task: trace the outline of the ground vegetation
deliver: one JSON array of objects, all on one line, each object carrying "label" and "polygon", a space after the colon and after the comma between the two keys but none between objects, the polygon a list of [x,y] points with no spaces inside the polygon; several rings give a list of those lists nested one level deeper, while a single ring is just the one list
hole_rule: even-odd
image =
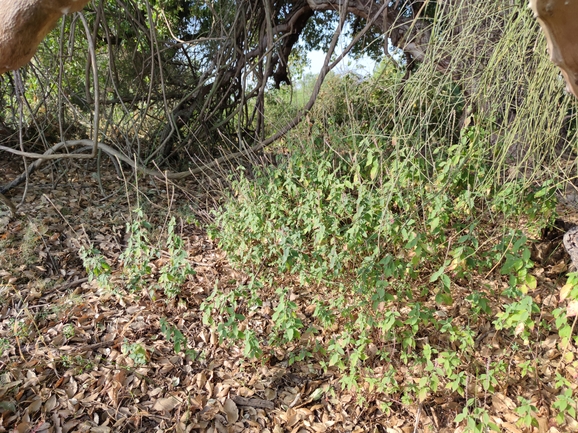
[{"label": "ground vegetation", "polygon": [[[90,58],[100,72],[93,82],[80,37],[68,39],[79,22],[69,21],[40,50],[37,63],[24,74],[24,94],[9,76],[2,83],[3,149],[11,148],[0,161],[3,192],[18,208],[0,213],[0,428],[6,431],[147,431],[552,432],[577,432],[577,357],[578,277],[561,245],[563,233],[578,222],[576,184],[576,112],[574,99],[566,93],[530,11],[518,3],[496,2],[401,2],[379,5],[381,19],[358,33],[373,16],[355,15],[362,3],[348,2],[328,20],[312,5],[160,2],[107,3],[90,6],[86,13],[95,48]],[[371,76],[328,71],[345,21],[359,42],[355,49],[377,56],[370,48],[386,44],[387,53]],[[306,48],[326,44],[330,54],[319,77],[275,81],[275,72],[299,63],[299,42]],[[96,132],[105,146],[99,159],[19,159],[19,153],[91,152]],[[294,44],[274,31],[297,13],[312,12]]]}]

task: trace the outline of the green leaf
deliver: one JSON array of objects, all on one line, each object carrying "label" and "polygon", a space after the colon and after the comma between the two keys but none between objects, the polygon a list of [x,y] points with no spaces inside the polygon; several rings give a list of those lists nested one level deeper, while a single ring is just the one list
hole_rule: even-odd
[{"label": "green leaf", "polygon": [[379,168],[379,162],[376,160],[373,165],[371,170],[370,175],[371,180],[373,180],[376,178]]},{"label": "green leaf", "polygon": [[453,304],[453,299],[450,294],[446,293],[441,293],[441,292],[436,295],[435,299],[436,303],[443,305],[448,305],[448,306]]},{"label": "green leaf", "polygon": [[523,294],[527,294],[528,292],[533,290],[536,289],[537,285],[537,281],[535,277],[531,274],[527,274],[522,285],[521,285],[519,289]]},{"label": "green leaf", "polygon": [[437,281],[444,272],[445,270],[445,266],[446,265],[442,266],[433,274],[431,276],[429,280],[430,282],[434,282]]}]

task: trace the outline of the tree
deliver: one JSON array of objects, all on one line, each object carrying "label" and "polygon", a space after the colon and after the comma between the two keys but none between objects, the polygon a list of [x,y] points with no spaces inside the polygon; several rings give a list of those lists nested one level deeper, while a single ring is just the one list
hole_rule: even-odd
[{"label": "tree", "polygon": [[[187,138],[192,131],[197,139],[228,143],[237,148],[246,140],[252,143],[265,138],[264,121],[264,94],[268,87],[291,83],[291,56],[301,43],[307,49],[321,48],[329,49],[333,36],[348,26],[349,30],[365,43],[351,46],[361,53],[364,46],[374,57],[380,54],[374,38],[381,34],[389,35],[393,45],[404,48],[408,63],[423,59],[434,3],[399,1],[385,4],[352,0],[342,5],[337,1],[275,1],[221,0],[213,2],[199,2],[171,0],[157,1],[118,1],[90,5],[84,12],[93,31],[91,37],[95,46],[101,87],[97,98],[86,90],[86,77],[82,66],[88,47],[84,41],[76,42],[79,48],[71,54],[73,61],[63,65],[64,72],[69,78],[61,90],[70,93],[70,101],[83,111],[95,99],[99,99],[114,111],[116,105],[131,103],[131,107],[125,107],[125,116],[143,107],[138,104],[146,99],[149,111],[164,110],[165,124],[161,131],[150,131],[162,149],[162,154],[167,157],[174,149],[174,143],[192,145]],[[45,62],[51,60],[59,49],[58,34],[53,34],[38,55]],[[48,67],[39,81],[53,76],[59,69]],[[75,29],[74,20],[66,26],[71,31]],[[53,95],[42,95],[48,104]]]},{"label": "tree", "polygon": [[[383,3],[376,0],[278,0],[274,1],[224,0],[197,2],[181,0],[116,0],[91,4],[84,11],[91,32],[89,38],[71,37],[68,45],[64,36],[78,32],[77,16],[68,20],[41,45],[38,55],[39,64],[25,75],[27,101],[36,101],[25,116],[25,148],[33,150],[32,142],[42,143],[41,154],[57,143],[67,142],[66,147],[89,146],[98,140],[106,144],[100,148],[131,165],[135,154],[138,166],[163,165],[174,155],[190,154],[196,163],[229,152],[235,157],[247,149],[260,149],[281,136],[300,121],[313,104],[327,72],[337,65],[346,52],[367,53],[377,58],[396,50],[392,56],[395,63],[406,71],[404,79],[409,84],[401,89],[399,96],[413,92],[408,79],[418,68],[435,71],[449,79],[449,85],[460,96],[459,125],[473,112],[489,113],[489,104],[517,95],[519,103],[525,96],[506,84],[489,99],[478,93],[487,65],[501,47],[502,36],[507,27],[523,21],[517,18],[525,13],[521,6],[498,0],[490,6],[462,0],[399,0]],[[327,57],[310,99],[286,126],[274,131],[265,128],[265,95],[270,88],[292,83],[291,66],[304,50],[325,48]],[[2,97],[0,121],[8,132],[17,130],[19,119],[11,80],[5,79],[0,86]],[[347,32],[353,40],[341,55],[334,54],[338,36]],[[504,104],[494,118],[501,123],[513,121],[510,108]],[[13,135],[6,134],[4,141],[16,146]],[[526,34],[535,40],[535,29],[530,25]],[[173,176],[180,177],[190,174],[188,169]],[[93,110],[101,117],[90,120]],[[92,133],[93,141],[85,140]],[[161,175],[156,170],[147,173]]]}]

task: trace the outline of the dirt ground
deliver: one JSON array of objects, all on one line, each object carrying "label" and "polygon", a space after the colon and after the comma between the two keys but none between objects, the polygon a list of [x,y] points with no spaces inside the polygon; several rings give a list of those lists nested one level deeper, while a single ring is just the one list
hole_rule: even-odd
[{"label": "dirt ground", "polygon": [[[12,219],[7,208],[0,205],[0,432],[95,432],[398,432],[459,432],[465,429],[453,421],[465,404],[465,398],[447,390],[419,404],[403,404],[388,397],[392,411],[382,412],[382,396],[365,387],[344,391],[339,370],[324,370],[315,358],[291,364],[282,349],[265,349],[263,359],[246,360],[236,342],[220,341],[215,330],[202,323],[201,303],[214,290],[229,291],[246,276],[229,265],[225,254],[206,236],[203,224],[215,200],[214,190],[193,180],[174,189],[158,179],[139,179],[140,201],[152,226],[165,227],[168,207],[178,218],[178,232],[185,241],[188,259],[194,270],[176,298],[170,301],[152,288],[138,292],[100,289],[94,281],[90,283],[78,253],[79,247],[90,243],[103,253],[112,268],[112,282],[122,274],[118,259],[126,243],[126,221],[137,202],[134,192],[134,179],[118,177],[112,168],[103,168],[101,193],[93,168],[76,162],[54,171],[47,167],[33,175],[17,217]],[[552,372],[540,372],[541,378],[522,378],[512,373],[512,382],[499,387],[499,391],[487,396],[486,406],[504,432],[547,432],[578,431],[577,421],[569,419],[563,427],[556,424],[547,410],[555,394],[545,377]],[[567,376],[577,379],[573,348],[570,359],[556,349],[556,333],[533,346],[528,355],[552,360],[551,370],[566,369]],[[562,255],[540,271],[541,301],[557,303],[555,293],[564,280],[555,276],[565,264]],[[524,395],[536,404],[538,427],[519,427],[515,395]],[[265,302],[262,308],[247,315],[247,323],[265,340],[271,325],[271,303]],[[494,347],[493,356],[499,356],[501,346],[512,342],[480,329],[480,347]],[[18,176],[22,168],[17,161],[0,162],[0,185]],[[186,339],[181,350],[161,331],[162,320]],[[295,285],[292,297],[298,302],[307,303],[309,288]],[[22,186],[6,194],[15,203],[19,203],[25,190]],[[275,293],[275,287],[264,287],[264,298]],[[152,264],[153,270],[162,266],[162,257]],[[196,214],[195,221],[187,221],[186,214]],[[400,382],[406,373],[400,365]],[[375,360],[376,371],[383,367]]]}]

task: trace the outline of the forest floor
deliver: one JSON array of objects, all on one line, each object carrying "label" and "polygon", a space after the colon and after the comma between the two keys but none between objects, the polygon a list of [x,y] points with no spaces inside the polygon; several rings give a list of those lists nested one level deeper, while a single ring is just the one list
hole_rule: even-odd
[{"label": "forest floor", "polygon": [[[185,241],[188,259],[195,272],[181,288],[179,296],[170,300],[149,290],[134,292],[119,289],[105,290],[89,280],[78,253],[81,245],[91,244],[103,253],[112,268],[112,280],[123,273],[119,258],[127,242],[126,224],[137,197],[125,187],[125,181],[108,168],[102,173],[103,197],[95,176],[80,163],[71,163],[63,176],[48,169],[35,173],[18,216],[11,219],[7,209],[0,205],[0,432],[221,432],[461,432],[465,427],[453,421],[468,398],[447,390],[417,405],[393,401],[389,414],[380,410],[381,396],[364,386],[352,391],[342,388],[338,369],[324,369],[312,358],[290,364],[282,349],[268,352],[262,359],[246,360],[235,342],[220,341],[214,329],[203,324],[201,303],[213,290],[228,291],[246,276],[228,264],[226,255],[208,238],[202,225],[179,218],[176,230]],[[557,347],[558,335],[554,333],[528,347],[526,359],[541,358],[551,370],[523,377],[513,371],[509,383],[500,384],[496,392],[486,395],[486,406],[494,421],[506,432],[545,432],[578,431],[578,424],[570,418],[561,428],[548,411],[555,394],[548,378],[559,372],[578,380],[574,348],[562,354]],[[215,198],[210,189],[192,181],[174,192],[160,180],[142,179],[138,187],[147,210],[147,220],[155,227],[166,227],[168,208],[178,215],[206,215]],[[559,253],[546,265],[533,269],[540,283],[534,295],[544,304],[558,305],[558,290],[565,281],[566,261],[557,238],[543,242]],[[477,338],[481,358],[501,357],[512,341],[482,325]],[[266,304],[249,318],[247,324],[266,337],[271,325],[271,305]],[[524,396],[536,407],[534,427],[521,427],[516,396]],[[0,185],[18,176],[20,168],[16,163],[2,162]],[[293,284],[293,301],[306,304],[309,289],[287,280],[284,285]],[[459,306],[449,311],[459,320],[467,320],[468,310]],[[21,201],[23,186],[8,194],[15,203]],[[194,195],[194,203],[207,203],[207,208],[196,205],[191,212],[188,204]],[[177,343],[174,336],[181,335],[187,354]],[[265,286],[262,299],[269,290],[273,298],[274,288]],[[408,374],[400,367],[399,382]],[[161,257],[152,269],[161,267]]]}]

